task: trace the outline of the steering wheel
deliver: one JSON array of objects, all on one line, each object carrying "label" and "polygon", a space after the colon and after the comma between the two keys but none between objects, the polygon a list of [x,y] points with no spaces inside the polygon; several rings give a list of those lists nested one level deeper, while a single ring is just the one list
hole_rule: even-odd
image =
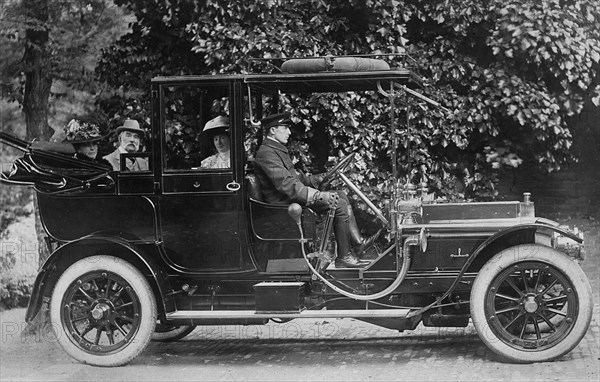
[{"label": "steering wheel", "polygon": [[331,169],[326,173],[321,182],[318,189],[322,189],[325,187],[331,182],[338,172],[344,171],[353,161],[355,155],[354,151],[340,161]]}]

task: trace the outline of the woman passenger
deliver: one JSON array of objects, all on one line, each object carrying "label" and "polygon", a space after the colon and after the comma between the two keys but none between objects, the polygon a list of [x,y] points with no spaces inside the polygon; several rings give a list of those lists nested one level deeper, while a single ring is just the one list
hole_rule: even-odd
[{"label": "woman passenger", "polygon": [[64,143],[71,143],[77,153],[73,154],[75,158],[86,161],[91,161],[112,168],[109,162],[98,156],[99,141],[105,138],[105,136],[101,135],[98,123],[74,118],[64,127],[65,138]]},{"label": "woman passenger", "polygon": [[203,130],[203,132],[214,145],[216,152],[215,154],[208,157],[201,162],[201,168],[214,169],[230,168],[230,138],[228,133],[229,125],[229,118],[224,116],[218,116],[207,122]]}]

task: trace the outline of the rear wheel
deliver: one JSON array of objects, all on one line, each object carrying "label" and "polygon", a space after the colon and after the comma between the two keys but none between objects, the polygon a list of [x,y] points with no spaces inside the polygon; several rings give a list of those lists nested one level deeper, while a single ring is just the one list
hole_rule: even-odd
[{"label": "rear wheel", "polygon": [[493,257],[480,271],[473,285],[470,304],[473,322],[481,339],[494,352],[514,362],[540,362],[552,360],[562,356],[572,350],[580,341],[588,330],[591,319],[593,306],[590,284],[578,264],[566,255],[551,248],[537,245],[521,245],[504,250]]},{"label": "rear wheel", "polygon": [[51,298],[50,307],[50,315],[52,326],[55,331],[58,342],[69,355],[80,362],[98,366],[117,366],[125,364],[133,359],[146,347],[154,330],[157,317],[156,303],[149,284],[142,274],[131,264],[121,259],[109,256],[92,256],[78,261],[69,267],[59,278]]},{"label": "rear wheel", "polygon": [[157,323],[154,332],[151,337],[151,341],[162,342],[172,342],[177,341],[183,338],[189,334],[195,329],[195,325],[185,325],[179,326],[173,325],[169,325]]}]

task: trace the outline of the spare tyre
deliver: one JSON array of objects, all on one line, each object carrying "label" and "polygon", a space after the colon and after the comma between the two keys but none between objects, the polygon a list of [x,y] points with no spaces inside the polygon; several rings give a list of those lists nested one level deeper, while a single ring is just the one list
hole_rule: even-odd
[{"label": "spare tyre", "polygon": [[291,59],[283,63],[281,67],[282,72],[287,73],[311,73],[328,71],[337,72],[368,71],[372,71],[389,70],[390,68],[387,62],[378,59],[359,57],[325,57],[321,58]]}]

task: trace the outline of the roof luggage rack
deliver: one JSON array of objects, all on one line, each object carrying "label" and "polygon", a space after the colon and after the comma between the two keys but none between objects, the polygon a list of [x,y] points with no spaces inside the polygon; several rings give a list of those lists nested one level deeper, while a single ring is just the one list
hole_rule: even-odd
[{"label": "roof luggage rack", "polygon": [[373,70],[387,70],[400,68],[409,69],[417,75],[419,71],[419,67],[417,61],[406,53],[376,53],[370,54],[332,55],[303,57],[283,57],[261,58],[249,58],[250,63],[249,68],[251,74],[282,73],[301,73],[334,72],[366,71]]}]

